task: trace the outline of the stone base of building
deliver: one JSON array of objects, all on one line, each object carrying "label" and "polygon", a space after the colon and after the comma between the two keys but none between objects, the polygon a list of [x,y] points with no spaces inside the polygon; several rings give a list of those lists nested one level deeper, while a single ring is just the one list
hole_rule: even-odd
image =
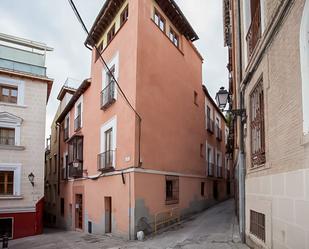
[{"label": "stone base of building", "polygon": [[1,221],[0,230],[0,236],[5,235],[3,234],[8,234],[10,239],[15,239],[30,236],[41,234],[43,231],[43,227],[42,218],[43,214],[44,200],[42,199],[38,201],[33,212],[24,210],[24,211],[19,210],[21,209],[16,208],[16,212],[1,212],[0,208],[0,223]]}]

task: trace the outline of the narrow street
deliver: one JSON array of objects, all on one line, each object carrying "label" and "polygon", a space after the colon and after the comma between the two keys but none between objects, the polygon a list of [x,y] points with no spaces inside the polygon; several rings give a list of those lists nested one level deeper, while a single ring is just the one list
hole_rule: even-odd
[{"label": "narrow street", "polygon": [[66,248],[83,249],[132,249],[136,248],[159,249],[178,249],[182,248],[189,249],[212,249],[247,248],[246,246],[239,243],[239,238],[238,229],[234,215],[234,205],[233,200],[228,200],[211,208],[200,214],[188,220],[175,225],[168,230],[154,237],[150,238],[143,242],[136,242],[126,241],[118,238],[107,236],[89,235],[76,232],[51,231],[42,235],[10,241],[10,248],[13,249],[62,249]]}]

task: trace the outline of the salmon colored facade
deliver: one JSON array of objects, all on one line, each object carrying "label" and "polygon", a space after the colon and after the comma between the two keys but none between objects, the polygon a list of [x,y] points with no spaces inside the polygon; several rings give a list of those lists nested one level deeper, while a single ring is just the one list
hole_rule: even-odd
[{"label": "salmon colored facade", "polygon": [[[75,92],[56,121],[60,128],[59,166],[64,173],[59,183],[59,202],[61,206],[57,224],[68,229],[75,229],[98,234],[111,233],[134,239],[137,231],[152,232],[154,228],[154,218],[157,213],[177,208],[180,212],[182,218],[202,210],[228,197],[227,177],[228,163],[225,157],[225,131],[226,121],[202,84],[202,58],[192,43],[197,36],[176,5],[163,1],[139,0],[127,1],[106,1],[86,41],[87,46],[92,47],[97,46],[120,87],[116,84],[94,49],[92,58],[91,79],[85,80]],[[207,131],[206,106],[212,109],[213,132]],[[209,175],[208,165],[213,165],[213,174]],[[216,152],[220,152],[219,162],[216,162]],[[208,158],[208,149],[210,145],[213,150]],[[222,167],[222,171],[218,172],[217,166]],[[216,117],[220,122],[215,126]],[[216,136],[216,126],[220,135]],[[69,135],[65,135],[68,129]]]}]

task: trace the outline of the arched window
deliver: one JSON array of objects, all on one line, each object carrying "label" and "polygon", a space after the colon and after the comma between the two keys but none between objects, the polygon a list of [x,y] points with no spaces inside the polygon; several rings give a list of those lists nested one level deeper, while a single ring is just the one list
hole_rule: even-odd
[{"label": "arched window", "polygon": [[300,40],[300,55],[301,65],[302,87],[302,93],[303,115],[303,130],[304,134],[309,134],[309,0],[306,0],[301,23]]}]

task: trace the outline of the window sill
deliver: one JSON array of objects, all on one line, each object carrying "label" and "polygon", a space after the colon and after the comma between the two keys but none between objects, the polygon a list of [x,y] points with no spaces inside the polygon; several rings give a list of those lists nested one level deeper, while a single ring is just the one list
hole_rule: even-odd
[{"label": "window sill", "polygon": [[6,196],[4,195],[0,195],[0,200],[18,200],[23,199],[23,196],[19,195],[10,195]]},{"label": "window sill", "polygon": [[7,145],[0,145],[0,150],[11,150],[20,151],[25,150],[25,147],[23,146]]},{"label": "window sill", "polygon": [[21,108],[27,108],[27,106],[26,105],[16,104],[12,103],[0,102],[0,106],[7,106]]}]

